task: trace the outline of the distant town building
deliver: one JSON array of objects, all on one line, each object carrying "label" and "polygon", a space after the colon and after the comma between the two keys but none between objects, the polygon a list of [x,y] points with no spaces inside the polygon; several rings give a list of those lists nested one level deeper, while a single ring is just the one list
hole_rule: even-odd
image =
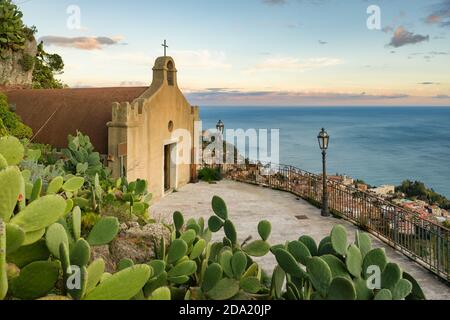
[{"label": "distant town building", "polygon": [[356,185],[357,189],[363,192],[367,192],[368,190],[368,185],[359,183],[359,184]]},{"label": "distant town building", "polygon": [[328,179],[336,183],[342,184],[346,186],[350,186],[354,184],[354,179],[345,175],[337,175],[333,176],[328,176]]},{"label": "distant town building", "polygon": [[384,185],[376,188],[370,189],[370,192],[380,196],[386,196],[395,194],[395,186],[391,185]]}]

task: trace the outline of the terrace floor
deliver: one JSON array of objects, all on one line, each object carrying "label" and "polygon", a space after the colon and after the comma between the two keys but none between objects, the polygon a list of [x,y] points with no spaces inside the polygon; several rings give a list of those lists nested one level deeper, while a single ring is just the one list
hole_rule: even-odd
[{"label": "terrace floor", "polygon": [[[203,217],[207,220],[212,215],[211,200],[214,195],[220,196],[226,201],[231,220],[235,223],[238,232],[239,242],[243,241],[250,235],[255,239],[259,238],[257,231],[257,225],[262,218],[271,221],[273,230],[270,240],[271,244],[283,243],[288,240],[296,240],[302,235],[311,235],[317,242],[329,234],[334,225],[339,224],[346,226],[349,236],[353,242],[356,227],[343,220],[322,217],[319,209],[289,193],[231,181],[223,181],[217,184],[198,183],[188,185],[174,193],[152,206],[151,211],[154,217],[169,222],[174,211],[181,211],[187,219]],[[373,243],[375,247],[384,247],[390,260],[397,263],[406,271],[415,277],[422,287],[428,299],[437,300],[450,300],[450,287],[425,269],[377,239],[373,237]],[[276,263],[274,256],[270,254],[260,260],[256,259],[266,271],[272,271]],[[220,240],[224,235],[220,233],[216,235]],[[300,221],[296,216],[303,216]]]}]

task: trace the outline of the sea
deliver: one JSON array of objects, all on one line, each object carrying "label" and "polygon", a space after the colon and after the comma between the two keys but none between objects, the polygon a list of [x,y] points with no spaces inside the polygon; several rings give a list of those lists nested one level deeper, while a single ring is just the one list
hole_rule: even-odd
[{"label": "sea", "polygon": [[318,132],[324,127],[331,137],[327,158],[329,174],[343,174],[362,180],[371,185],[378,186],[387,184],[398,185],[406,179],[421,181],[440,194],[450,198],[450,108],[442,107],[234,107],[201,107],[201,116],[203,123],[203,129],[214,129],[219,119],[224,122],[226,129],[269,129],[279,129],[279,163],[288,164],[313,173],[320,173],[322,169],[322,157],[317,140]]}]

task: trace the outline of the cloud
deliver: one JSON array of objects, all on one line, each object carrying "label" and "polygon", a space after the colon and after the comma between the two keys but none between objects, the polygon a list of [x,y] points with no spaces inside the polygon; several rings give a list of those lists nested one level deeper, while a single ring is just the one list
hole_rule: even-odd
[{"label": "cloud", "polygon": [[441,95],[437,95],[432,98],[436,99],[450,99],[450,96],[448,95],[443,94]]},{"label": "cloud", "polygon": [[410,44],[415,44],[420,43],[424,41],[429,41],[429,36],[419,35],[421,34],[415,34],[405,29],[404,27],[400,26],[395,31],[390,43],[388,45],[396,48],[404,46]]},{"label": "cloud", "polygon": [[47,36],[43,36],[38,40],[44,42],[44,44],[51,46],[51,45],[55,46],[64,47],[74,48],[82,50],[100,50],[107,46],[119,45],[124,38],[119,36],[117,37],[76,37],[70,38],[72,37]]},{"label": "cloud", "polygon": [[327,102],[362,101],[372,101],[395,100],[407,98],[411,96],[404,94],[390,94],[384,95],[368,94],[365,92],[359,94],[326,92],[286,91],[242,91],[237,89],[215,88],[210,88],[204,90],[187,92],[186,94],[190,100],[197,101],[201,103],[215,101],[219,101],[223,103],[232,102],[243,102],[247,101],[256,102],[277,101],[281,103],[294,103],[309,102],[314,103]]},{"label": "cloud", "polygon": [[142,81],[123,81],[118,85],[121,87],[144,87],[149,85],[149,84]]},{"label": "cloud", "polygon": [[438,85],[441,83],[435,82],[430,82],[429,81],[425,82],[417,83],[420,85]]},{"label": "cloud", "polygon": [[325,45],[329,43],[327,41],[319,40],[318,42],[320,43],[318,44]]},{"label": "cloud", "polygon": [[441,51],[432,51],[428,52],[421,52],[411,53],[408,57],[408,59],[412,59],[416,57],[421,57],[427,61],[429,61],[438,57],[440,57],[450,55],[450,50],[449,52]]},{"label": "cloud", "polygon": [[[270,5],[278,5],[280,6],[289,3],[289,0],[261,0],[263,4]],[[305,2],[312,5],[320,5],[330,1],[331,0],[296,0],[301,3]]]},{"label": "cloud", "polygon": [[263,0],[263,3],[269,5],[283,5],[287,3],[287,0]]},{"label": "cloud", "polygon": [[339,65],[343,63],[343,61],[337,58],[320,57],[316,58],[301,59],[297,58],[289,57],[277,57],[275,58],[269,58],[265,60],[261,63],[246,71],[250,73],[261,71],[303,71],[307,70]]},{"label": "cloud", "polygon": [[438,25],[442,27],[449,27],[450,25],[450,0],[441,0],[441,2],[436,5],[433,6],[433,10],[425,19],[426,23],[433,25]]}]

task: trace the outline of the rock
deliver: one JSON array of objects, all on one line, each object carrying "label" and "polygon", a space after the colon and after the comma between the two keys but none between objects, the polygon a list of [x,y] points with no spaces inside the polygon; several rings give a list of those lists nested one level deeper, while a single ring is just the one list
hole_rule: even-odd
[{"label": "rock", "polygon": [[0,86],[15,87],[23,87],[28,88],[32,86],[33,65],[30,65],[31,69],[25,71],[23,65],[23,60],[33,58],[33,60],[36,55],[37,51],[37,44],[34,39],[31,41],[27,41],[25,45],[25,49],[22,51],[5,50],[7,51],[2,54],[5,59],[1,59],[0,68]]},{"label": "rock", "polygon": [[149,224],[142,227],[134,223],[129,223],[129,229],[123,230],[115,240],[110,244],[109,251],[115,264],[126,258],[132,260],[137,264],[146,263],[155,258],[155,248],[158,248],[163,236],[167,244],[170,240],[170,232],[163,224]]},{"label": "rock", "polygon": [[91,262],[100,258],[104,260],[105,262],[105,272],[114,273],[116,269],[116,263],[113,259],[108,245],[103,245],[105,246],[99,246],[91,247]]}]

